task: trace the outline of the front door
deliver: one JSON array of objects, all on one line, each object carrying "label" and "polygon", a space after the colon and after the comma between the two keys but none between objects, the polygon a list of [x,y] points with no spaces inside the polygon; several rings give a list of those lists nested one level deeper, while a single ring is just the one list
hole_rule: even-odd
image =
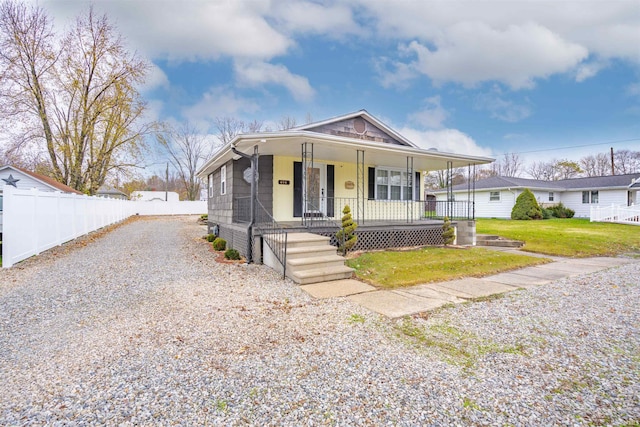
[{"label": "front door", "polygon": [[306,169],[306,183],[304,184],[303,205],[305,217],[312,217],[321,216],[326,214],[326,165],[317,163],[314,163]]}]

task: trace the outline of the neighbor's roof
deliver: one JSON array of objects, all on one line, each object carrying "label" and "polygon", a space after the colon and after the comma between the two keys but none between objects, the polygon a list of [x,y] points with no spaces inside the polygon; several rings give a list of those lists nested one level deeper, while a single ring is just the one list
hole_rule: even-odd
[{"label": "neighbor's roof", "polygon": [[97,194],[104,195],[120,195],[128,197],[127,194],[121,191],[114,187],[103,185],[105,186],[102,186],[98,189]]},{"label": "neighbor's roof", "polygon": [[44,175],[26,170],[15,166],[10,165],[6,165],[1,167],[0,166],[0,170],[8,169],[12,169],[28,175],[32,178],[42,183],[59,191],[67,193],[85,194],[68,186],[59,182],[54,179]]},{"label": "neighbor's roof", "polygon": [[[574,190],[599,189],[626,188],[636,187],[638,183],[633,183],[640,178],[640,173],[608,176],[576,178],[554,181],[550,181],[520,178],[499,176],[491,177],[477,181],[475,184],[475,190],[489,190],[527,188],[534,190],[555,190],[559,191]],[[453,191],[468,191],[468,183],[453,186]],[[437,193],[446,192],[446,189],[432,192]]]}]

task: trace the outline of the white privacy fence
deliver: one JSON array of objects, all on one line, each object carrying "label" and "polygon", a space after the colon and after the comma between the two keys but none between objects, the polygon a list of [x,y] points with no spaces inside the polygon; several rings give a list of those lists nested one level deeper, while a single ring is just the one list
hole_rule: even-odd
[{"label": "white privacy fence", "polygon": [[640,225],[640,205],[625,206],[621,205],[612,205],[606,207],[592,206],[590,212],[590,218],[591,222],[612,222],[636,225]]},{"label": "white privacy fence", "polygon": [[207,212],[206,202],[167,202],[157,201],[149,202],[121,200],[55,192],[45,192],[34,189],[27,190],[17,189],[10,186],[3,186],[3,194],[2,229],[2,266],[6,268],[31,256],[101,228],[121,221],[133,215],[157,215],[202,214]]}]

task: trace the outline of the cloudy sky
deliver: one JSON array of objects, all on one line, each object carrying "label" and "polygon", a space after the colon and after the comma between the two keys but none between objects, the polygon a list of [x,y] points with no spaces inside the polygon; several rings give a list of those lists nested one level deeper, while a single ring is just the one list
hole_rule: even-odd
[{"label": "cloudy sky", "polygon": [[[564,1],[522,1],[252,0],[107,0],[94,2],[96,10],[107,13],[131,46],[155,64],[144,91],[153,118],[194,122],[213,134],[215,117],[228,116],[249,121],[256,119],[273,126],[285,114],[303,123],[308,115],[317,121],[364,108],[422,147],[458,153],[495,156],[516,152],[526,161],[567,157],[577,160],[583,155],[615,149],[640,150],[640,0]],[[39,0],[61,26],[90,3],[76,0]]]}]

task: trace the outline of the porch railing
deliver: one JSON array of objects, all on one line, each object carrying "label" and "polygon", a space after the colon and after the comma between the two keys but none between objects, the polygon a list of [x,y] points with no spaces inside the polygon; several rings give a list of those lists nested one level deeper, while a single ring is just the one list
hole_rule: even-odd
[{"label": "porch railing", "polygon": [[[326,227],[332,227],[340,224],[343,209],[346,205],[350,206],[354,220],[360,224],[377,221],[410,223],[422,220],[441,220],[446,216],[453,220],[475,220],[474,201],[451,201],[419,200],[415,201],[387,200],[368,200],[360,201],[363,211],[357,210],[358,202],[357,198],[323,198],[319,207],[311,209],[302,218],[303,225],[309,228]],[[240,197],[233,200],[233,222],[250,222],[250,197]],[[358,218],[359,214],[364,217]]]},{"label": "porch railing", "polygon": [[280,226],[259,201],[257,201],[256,208],[256,215],[254,227],[263,237],[263,242],[268,245],[276,258],[283,268],[283,278],[286,277],[286,265],[287,245],[288,235],[286,230],[281,226]]},{"label": "porch railing", "polygon": [[362,218],[356,217],[360,212],[355,209],[358,201],[354,198],[327,198],[325,211],[330,218],[340,219],[345,205],[349,205],[353,216],[356,221],[363,224],[370,222],[380,221],[411,222],[430,219],[435,220],[441,220],[446,216],[453,220],[475,220],[474,202],[456,201],[412,200],[408,201],[394,200],[368,200],[361,201],[363,209]]}]

